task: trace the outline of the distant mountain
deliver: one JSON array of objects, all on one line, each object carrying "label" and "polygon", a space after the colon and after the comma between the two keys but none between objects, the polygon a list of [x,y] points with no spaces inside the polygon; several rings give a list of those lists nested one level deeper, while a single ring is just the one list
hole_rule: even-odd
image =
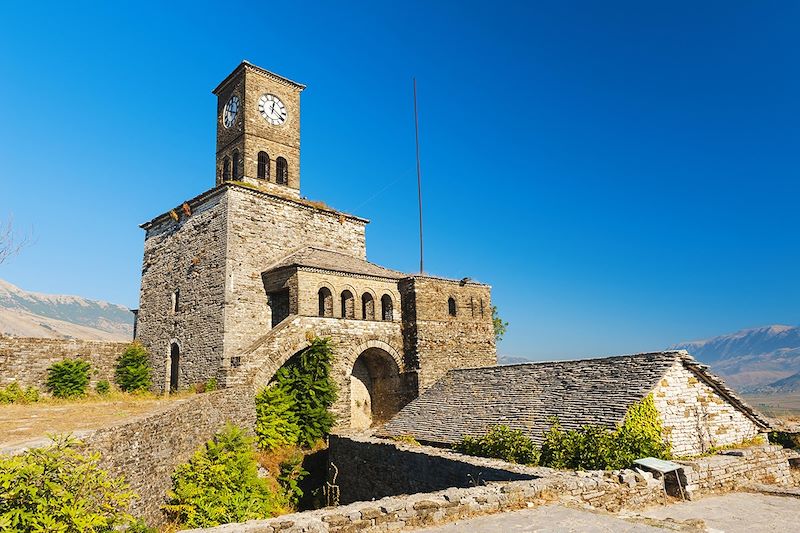
[{"label": "distant mountain", "polygon": [[800,372],[800,327],[780,325],[773,325],[757,328],[742,330],[732,334],[720,336],[705,340],[677,344],[671,348],[686,350],[700,361],[710,365],[713,371],[721,375],[733,386],[744,391],[755,390],[782,380]]},{"label": "distant mountain", "polygon": [[753,388],[750,392],[759,393],[779,394],[796,393],[800,392],[800,371],[790,376],[776,381],[766,385]]},{"label": "distant mountain", "polygon": [[123,306],[74,296],[52,295],[25,291],[4,280],[0,280],[0,334],[29,337],[94,339],[99,340],[128,340],[132,338],[133,316],[130,310]]},{"label": "distant mountain", "polygon": [[534,360],[524,357],[513,356],[503,355],[498,355],[498,365],[508,365],[532,362]]}]

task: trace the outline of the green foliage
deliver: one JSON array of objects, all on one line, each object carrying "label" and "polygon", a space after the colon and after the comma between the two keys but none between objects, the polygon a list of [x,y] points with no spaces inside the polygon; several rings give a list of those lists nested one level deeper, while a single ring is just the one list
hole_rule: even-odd
[{"label": "green foliage", "polygon": [[98,467],[100,454],[81,455],[78,450],[79,442],[69,437],[56,437],[52,447],[29,450],[20,455],[8,456],[0,455],[0,532],[47,532],[70,533],[92,532],[97,533],[114,531],[137,522],[125,511],[134,496],[120,478],[113,478]]},{"label": "green foliage", "polygon": [[391,437],[390,436],[391,440],[404,444],[411,446],[422,446],[412,435],[400,435]]},{"label": "green foliage", "polygon": [[587,425],[578,430],[564,430],[557,419],[552,419],[550,428],[545,434],[541,448],[537,448],[534,443],[519,431],[514,431],[505,426],[494,426],[487,435],[478,438],[466,436],[454,446],[454,450],[470,455],[497,458],[516,463],[531,464],[563,469],[619,469],[629,467],[635,459],[645,457],[670,458],[670,447],[663,437],[663,430],[652,396],[652,394],[630,407],[622,423],[613,430],[598,425]]},{"label": "green foliage", "polygon": [[23,390],[17,382],[12,382],[4,388],[0,387],[0,404],[21,403],[21,404],[34,403],[39,401],[39,390],[35,387],[28,386]]},{"label": "green foliage", "polygon": [[228,523],[242,522],[252,519],[267,518],[279,512],[286,502],[281,495],[271,490],[267,480],[258,477],[257,464],[252,446],[253,442],[240,428],[229,425],[195,453],[189,462],[178,466],[172,476],[173,488],[167,494],[169,501],[163,508],[172,519],[188,528],[208,527]]},{"label": "green foliage", "polygon": [[769,432],[769,441],[773,443],[778,444],[786,448],[791,448],[800,450],[800,434],[796,433],[780,432]]},{"label": "green foliage", "polygon": [[115,371],[115,381],[122,391],[129,392],[135,392],[146,391],[151,386],[151,370],[147,351],[141,343],[135,341],[127,346],[117,361],[117,365]]},{"label": "green foliage", "polygon": [[507,330],[509,324],[500,317],[496,306],[492,306],[491,310],[492,312],[492,319],[496,341],[497,342],[501,341]]},{"label": "green foliage", "polygon": [[299,486],[300,481],[310,473],[302,467],[304,457],[303,453],[298,450],[280,464],[280,473],[277,480],[284,491],[287,498],[288,503],[294,507],[296,507],[300,499],[303,495],[303,492]]},{"label": "green foliage", "polygon": [[209,378],[205,383],[205,392],[217,391],[218,387],[218,383],[216,379],[217,378]]},{"label": "green foliage", "polygon": [[259,447],[265,450],[271,451],[281,447],[297,444],[301,433],[296,412],[297,407],[294,398],[294,394],[285,384],[275,383],[260,392],[256,397],[256,412],[257,416],[255,430]]},{"label": "green foliage", "polygon": [[502,459],[509,462],[530,465],[538,464],[538,451],[532,440],[524,435],[520,430],[513,430],[504,425],[496,425],[491,427],[486,435],[479,437],[464,436],[461,441],[454,445],[454,450],[468,455]]},{"label": "green foliage", "polygon": [[336,386],[330,375],[330,363],[333,353],[329,339],[314,338],[309,347],[293,358],[278,370],[271,386],[260,393],[257,399],[257,421],[256,432],[259,444],[263,448],[269,450],[281,445],[297,444],[310,448],[329,432],[334,423],[334,417],[329,410],[336,397]]},{"label": "green foliage", "polygon": [[100,395],[105,395],[109,393],[111,389],[111,386],[108,380],[101,380],[96,383],[95,387],[95,391]]},{"label": "green foliage", "polygon": [[599,426],[589,425],[577,430],[564,431],[556,419],[545,435],[541,450],[540,464],[547,467],[574,469],[619,469],[629,467],[635,459],[645,457],[670,458],[670,447],[663,437],[663,431],[658,413],[651,394],[629,408],[622,423],[614,430]]},{"label": "green foliage", "polygon": [[60,398],[69,398],[80,397],[85,395],[90,376],[91,366],[87,361],[77,359],[65,359],[50,366],[48,370],[47,387],[54,396]]}]

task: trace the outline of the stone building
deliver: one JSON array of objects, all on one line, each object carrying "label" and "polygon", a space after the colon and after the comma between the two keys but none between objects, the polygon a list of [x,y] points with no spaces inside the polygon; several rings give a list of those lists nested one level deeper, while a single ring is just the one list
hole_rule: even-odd
[{"label": "stone building", "polygon": [[578,429],[585,425],[599,425],[612,428],[621,423],[630,406],[652,393],[666,437],[675,456],[689,456],[701,454],[714,447],[740,444],[769,430],[769,421],[740,398],[719,378],[684,351],[661,352],[583,360],[548,362],[453,370],[408,405],[378,431],[380,436],[389,437],[409,435],[423,443],[444,446],[452,445],[466,435],[484,435],[491,425],[501,424],[520,430],[539,445],[553,418],[557,417],[564,429]]},{"label": "stone building", "polygon": [[314,335],[331,337],[337,346],[334,370],[340,391],[336,410],[341,424],[364,428],[389,417],[452,368],[496,364],[489,286],[466,279],[459,281],[423,275],[408,275],[367,262],[365,229],[368,221],[300,196],[300,95],[305,86],[243,61],[213,92],[217,97],[216,186],[144,223],[145,237],[137,337],[150,351],[157,391],[182,388],[214,378],[221,386],[248,385],[257,388],[267,384],[278,368],[307,345]]}]

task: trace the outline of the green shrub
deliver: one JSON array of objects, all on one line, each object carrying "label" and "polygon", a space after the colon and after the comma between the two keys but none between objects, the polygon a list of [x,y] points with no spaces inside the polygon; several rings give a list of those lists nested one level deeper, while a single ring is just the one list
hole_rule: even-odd
[{"label": "green shrub", "polygon": [[91,366],[87,361],[77,359],[66,359],[50,366],[48,370],[47,387],[54,396],[60,398],[67,398],[80,397],[85,395],[90,376]]},{"label": "green shrub", "polygon": [[141,343],[135,341],[128,345],[117,361],[117,365],[115,371],[115,381],[122,391],[129,392],[133,392],[146,391],[151,386],[151,369],[147,352]]},{"label": "green shrub", "polygon": [[109,393],[111,389],[110,381],[106,380],[101,380],[96,383],[95,387],[95,391],[100,395],[105,395]]},{"label": "green shrub", "polygon": [[20,403],[24,404],[31,403],[39,402],[39,390],[35,387],[28,386],[23,390],[16,382],[12,382],[4,388],[0,387],[0,404]]},{"label": "green shrub", "polygon": [[205,383],[205,392],[217,391],[216,390],[218,389],[218,384],[216,378],[209,378]]},{"label": "green shrub", "polygon": [[282,445],[297,444],[310,448],[329,432],[334,423],[334,417],[329,410],[336,397],[336,386],[330,375],[330,363],[333,353],[329,339],[314,338],[310,346],[294,357],[278,370],[271,386],[260,393],[257,400],[257,424],[256,429],[259,445],[263,448],[269,450]]},{"label": "green shrub", "polygon": [[527,437],[519,430],[513,430],[503,425],[492,426],[486,435],[479,437],[464,436],[453,448],[454,450],[468,455],[502,459],[509,462],[530,465],[538,464],[538,451],[533,441]]},{"label": "green shrub", "polygon": [[280,465],[280,472],[278,476],[277,481],[284,491],[288,503],[293,507],[297,507],[299,501],[303,494],[299,484],[302,479],[310,473],[301,466],[305,456],[301,451],[297,451],[285,459]]},{"label": "green shrub", "polygon": [[80,455],[77,441],[69,437],[56,437],[51,447],[28,450],[22,454],[11,456],[0,455],[0,531],[77,533],[88,532],[102,533],[115,531],[137,522],[125,511],[134,496],[120,478],[113,478],[98,467],[100,454]]},{"label": "green shrub", "polygon": [[271,490],[267,480],[258,477],[255,455],[252,447],[253,441],[239,428],[229,425],[193,455],[189,462],[178,466],[172,476],[173,488],[167,495],[169,502],[163,508],[171,518],[187,528],[209,527],[227,523],[243,522],[252,519],[266,518],[278,513],[287,502],[280,494]]},{"label": "green shrub", "polygon": [[265,450],[270,451],[286,446],[295,445],[298,441],[301,433],[296,412],[296,406],[293,392],[285,385],[276,383],[261,391],[256,397],[256,423],[255,430],[259,447]]}]

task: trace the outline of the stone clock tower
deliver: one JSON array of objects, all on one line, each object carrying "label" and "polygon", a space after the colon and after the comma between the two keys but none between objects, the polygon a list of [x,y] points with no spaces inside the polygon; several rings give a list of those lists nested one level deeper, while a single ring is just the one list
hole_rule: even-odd
[{"label": "stone clock tower", "polygon": [[300,179],[300,94],[305,86],[244,61],[229,74],[213,92],[218,97],[217,112],[216,184],[226,181],[246,181],[270,192],[299,197]]}]

